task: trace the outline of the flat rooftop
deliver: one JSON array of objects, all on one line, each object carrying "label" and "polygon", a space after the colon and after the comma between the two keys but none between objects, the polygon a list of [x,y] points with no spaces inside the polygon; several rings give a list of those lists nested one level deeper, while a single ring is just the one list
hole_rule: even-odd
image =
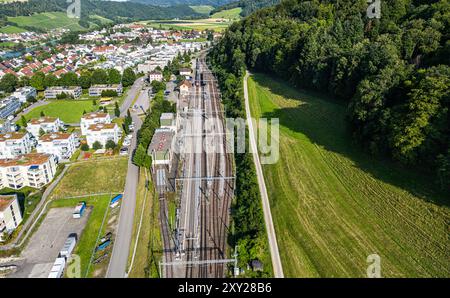
[{"label": "flat rooftop", "polygon": [[29,123],[36,125],[44,123],[53,123],[59,118],[53,117],[40,117],[42,118],[35,119],[31,119]]},{"label": "flat rooftop", "polygon": [[58,133],[45,134],[40,137],[39,136],[39,141],[46,142],[50,142],[54,140],[66,140],[70,138],[72,134],[66,133],[56,132]]},{"label": "flat rooftop", "polygon": [[11,132],[13,133],[0,134],[0,142],[2,142],[10,140],[19,140],[23,138],[26,134],[27,133]]},{"label": "flat rooftop", "polygon": [[171,149],[173,137],[174,137],[174,132],[168,129],[157,129],[152,139],[149,149],[150,152],[157,151],[166,151]]},{"label": "flat rooftop", "polygon": [[4,159],[0,160],[0,167],[21,166],[25,166],[40,165],[45,163],[49,160],[50,156],[50,155],[39,153],[31,153],[29,154],[21,155],[16,158],[12,159]]},{"label": "flat rooftop", "polygon": [[93,112],[89,113],[88,113],[82,116],[82,119],[87,119],[85,120],[94,119],[101,118],[105,118],[109,115],[107,113]]}]

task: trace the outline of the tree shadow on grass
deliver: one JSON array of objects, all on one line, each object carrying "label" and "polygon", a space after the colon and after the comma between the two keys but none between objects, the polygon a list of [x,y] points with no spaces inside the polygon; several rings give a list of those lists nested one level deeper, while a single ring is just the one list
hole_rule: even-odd
[{"label": "tree shadow on grass", "polygon": [[440,206],[450,207],[450,200],[449,195],[439,189],[432,175],[426,173],[416,168],[407,168],[390,160],[372,156],[364,152],[361,148],[352,138],[345,119],[347,111],[345,103],[328,98],[322,94],[297,90],[278,79],[261,74],[254,74],[253,79],[261,86],[270,90],[273,94],[297,100],[301,103],[295,106],[276,109],[272,112],[262,114],[261,118],[279,118],[281,128],[287,128],[289,132],[300,133],[309,138],[311,142],[328,150],[342,155],[354,162],[355,166],[368,173],[374,177],[388,184],[401,188],[422,199]]}]

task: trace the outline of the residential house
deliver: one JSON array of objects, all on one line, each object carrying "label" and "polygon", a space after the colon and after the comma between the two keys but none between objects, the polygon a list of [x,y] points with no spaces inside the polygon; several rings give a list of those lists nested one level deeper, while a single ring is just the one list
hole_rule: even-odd
[{"label": "residential house", "polygon": [[21,155],[12,159],[8,159],[0,160],[0,188],[20,189],[27,186],[38,189],[40,189],[52,181],[55,175],[57,162],[55,156],[39,153],[29,153],[31,154]]},{"label": "residential house", "polygon": [[88,128],[92,125],[97,124],[110,124],[111,122],[111,118],[109,114],[108,113],[92,112],[93,113],[89,113],[82,116],[80,124],[81,130],[81,134],[86,136]]},{"label": "residential house", "polygon": [[4,234],[10,234],[19,226],[23,219],[22,216],[18,198],[16,194],[12,195],[0,195],[0,242],[3,242],[6,235]]},{"label": "residential house", "polygon": [[86,139],[88,146],[93,147],[94,142],[99,142],[104,148],[106,144],[109,140],[115,141],[113,142],[117,145],[121,137],[121,131],[119,127],[116,123],[103,124],[99,124],[94,124],[89,126],[86,133]]},{"label": "residential house", "polygon": [[21,103],[16,97],[12,96],[5,98],[0,101],[0,119],[5,119],[15,114],[21,107]]},{"label": "residential house", "polygon": [[49,154],[53,155],[57,157],[58,161],[70,159],[70,158],[76,150],[79,145],[78,139],[74,133],[65,133],[57,132],[43,135],[39,138],[38,143],[36,148],[38,153],[42,153]]},{"label": "residential house", "polygon": [[64,128],[64,124],[59,118],[53,117],[42,117],[38,119],[32,119],[28,122],[26,130],[30,133],[37,139],[40,135],[41,130],[45,133],[53,133],[58,132]]},{"label": "residential house", "polygon": [[10,133],[0,134],[0,159],[14,158],[20,155],[27,154],[31,152],[34,144],[32,138],[32,136],[28,133],[24,133],[12,132]]},{"label": "residential house", "polygon": [[67,94],[69,97],[74,98],[79,98],[82,94],[82,88],[78,86],[74,87],[50,87],[45,90],[45,98],[48,99],[56,99],[58,95],[59,95],[63,93]]},{"label": "residential house", "polygon": [[163,78],[163,74],[161,72],[157,71],[153,71],[149,73],[148,78],[149,76],[149,81],[151,82],[155,81],[162,82]]},{"label": "residential house", "polygon": [[23,87],[16,90],[16,91],[11,95],[17,98],[21,103],[26,103],[28,98],[33,97],[31,98],[36,98],[37,96],[37,92],[35,88],[31,87],[27,86],[29,87]]},{"label": "residential house", "polygon": [[114,91],[119,95],[117,96],[121,96],[123,92],[123,89],[122,84],[114,84],[112,85],[94,85],[90,87],[89,92],[89,96],[94,97],[101,96],[103,91]]}]

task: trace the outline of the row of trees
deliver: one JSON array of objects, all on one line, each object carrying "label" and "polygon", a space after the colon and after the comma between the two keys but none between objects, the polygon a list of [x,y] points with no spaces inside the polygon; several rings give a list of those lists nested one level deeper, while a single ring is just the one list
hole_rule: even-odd
[{"label": "row of trees", "polygon": [[[266,232],[263,218],[263,214],[255,167],[251,153],[235,153],[236,173],[236,198],[233,203],[231,212],[234,230],[234,234],[229,237],[231,247],[238,246],[239,262],[239,266],[244,269],[251,261],[256,260],[264,261],[267,257],[268,249],[266,239]],[[228,118],[245,118],[245,111],[242,84],[243,77],[241,72],[237,75],[232,73],[232,69],[223,65],[217,60],[210,56],[209,59],[213,67],[213,71],[217,77],[222,95],[222,99]],[[265,264],[265,268],[263,272],[247,272],[248,276],[266,277],[270,276],[269,264]]]},{"label": "row of trees", "polygon": [[133,161],[135,165],[142,167],[150,168],[151,164],[151,157],[147,154],[147,150],[153,137],[155,130],[160,127],[160,118],[162,113],[174,113],[176,110],[176,106],[168,101],[164,100],[164,96],[163,91],[159,91],[155,96],[151,109],[151,112],[147,113],[147,115],[137,135],[138,140],[138,144],[137,149],[133,157]]},{"label": "row of trees", "polygon": [[132,85],[136,79],[136,75],[132,68],[126,68],[122,76],[119,71],[115,69],[110,69],[106,70],[102,69],[96,69],[92,71],[83,71],[79,77],[75,72],[70,72],[63,74],[58,78],[52,74],[45,74],[41,72],[36,72],[31,78],[29,82],[30,86],[34,87],[39,91],[44,91],[47,87],[58,86],[80,86],[85,89],[97,84],[117,84],[122,83],[125,88]]},{"label": "row of trees", "polygon": [[382,19],[368,19],[366,15],[367,3],[363,0],[320,1],[286,0],[272,8],[261,10],[240,22],[232,25],[211,53],[212,59],[218,64],[222,65],[237,77],[241,77],[246,67],[278,76],[299,87],[323,91],[348,103],[348,119],[355,138],[367,151],[377,155],[386,155],[405,164],[419,166],[425,169],[432,169],[436,172],[443,187],[450,187],[449,171],[450,157],[450,88],[450,44],[448,32],[450,32],[450,2],[442,0],[437,1],[403,0],[381,1]]},{"label": "row of trees", "polygon": [[[0,80],[0,91],[7,93],[13,92],[16,88],[26,86],[31,86],[35,88],[39,91],[44,91],[47,87],[58,86],[80,86],[84,89],[87,89],[93,85],[98,84],[117,84],[122,83],[124,87],[128,87],[134,84],[137,76],[132,68],[128,68],[124,70],[124,72],[122,76],[119,71],[115,69],[103,70],[105,69],[96,69],[92,71],[83,71],[79,77],[75,72],[69,72],[62,75],[59,79],[53,74],[45,74],[41,72],[36,72],[31,78],[25,77],[20,78],[20,80],[15,76],[11,74],[4,75]],[[108,92],[105,96],[116,96],[112,93]]]}]

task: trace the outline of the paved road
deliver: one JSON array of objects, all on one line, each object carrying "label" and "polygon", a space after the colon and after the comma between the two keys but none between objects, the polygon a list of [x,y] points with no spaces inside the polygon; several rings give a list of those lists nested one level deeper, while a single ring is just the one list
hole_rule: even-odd
[{"label": "paved road", "polygon": [[[112,254],[106,277],[109,278],[122,278],[127,277],[127,266],[132,236],[134,215],[136,204],[136,190],[138,185],[139,175],[139,168],[132,163],[132,152],[137,148],[137,140],[136,135],[142,124],[142,122],[136,113],[132,113],[132,117],[135,124],[135,129],[130,147],[130,154],[128,164],[128,169],[123,199],[119,217],[119,221],[117,231],[117,235],[115,240]],[[141,91],[143,83],[143,78],[137,80],[128,93],[127,97],[121,108],[121,115],[125,116],[129,107],[130,107],[139,92],[140,94],[136,104],[144,106],[148,106],[148,96],[142,95]]]},{"label": "paved road", "polygon": [[35,108],[42,106],[44,106],[50,103],[52,101],[45,100],[41,100],[37,102],[24,109],[23,111],[16,115],[12,122],[15,123],[20,120],[21,116],[27,114],[27,113]]},{"label": "paved road", "polygon": [[142,88],[144,83],[145,77],[142,77],[135,81],[135,82],[128,92],[126,98],[122,104],[120,108],[121,116],[122,117],[126,116],[127,112],[127,111],[132,105],[134,100]]},{"label": "paved road", "polygon": [[261,164],[260,161],[257,146],[254,128],[253,127],[253,123],[251,119],[251,115],[248,92],[248,86],[247,82],[249,75],[247,71],[244,81],[244,89],[245,103],[247,118],[247,122],[249,127],[249,131],[250,143],[252,149],[254,161],[257,173],[258,182],[260,191],[262,198],[264,216],[267,232],[268,234],[269,246],[271,254],[273,268],[274,272],[274,276],[277,278],[283,278],[284,276],[280,257],[278,247],[276,235],[273,223],[267,191]]}]

